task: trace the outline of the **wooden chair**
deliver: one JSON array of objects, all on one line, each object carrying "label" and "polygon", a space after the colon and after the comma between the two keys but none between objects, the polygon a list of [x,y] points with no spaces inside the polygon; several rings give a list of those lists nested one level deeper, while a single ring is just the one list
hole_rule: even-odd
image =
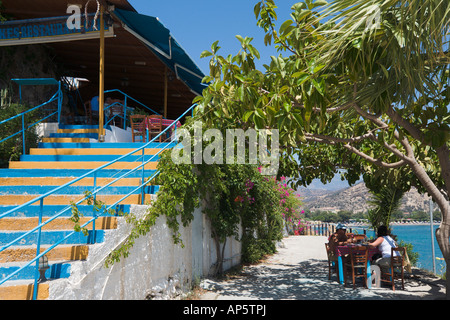
[{"label": "wooden chair", "polygon": [[[405,260],[406,251],[406,247],[398,247],[396,248],[391,248],[391,267],[387,269],[381,268],[381,282],[386,282],[391,284],[393,292],[395,289],[395,279],[401,279],[402,286],[402,290],[404,290],[404,271],[403,264]],[[397,251],[400,255],[394,255]]]},{"label": "wooden chair", "polygon": [[347,280],[351,272],[353,285],[353,289],[356,289],[355,283],[356,278],[360,277],[364,279],[364,286],[367,287],[367,270],[368,250],[368,246],[356,246],[350,248],[350,254],[349,258],[345,261],[344,266],[344,281],[345,287],[347,284]]},{"label": "wooden chair", "polygon": [[[149,142],[150,141],[159,134],[163,131],[162,120],[162,115],[152,115],[147,117],[148,121],[149,138]],[[160,135],[158,139],[160,143],[161,142],[162,142],[163,135]]]},{"label": "wooden chair", "polygon": [[132,135],[132,141],[137,143],[136,138],[137,137],[141,137],[142,142],[146,142],[146,116],[144,115],[131,115],[130,118],[131,129]]},{"label": "wooden chair", "polygon": [[339,274],[338,269],[337,257],[331,252],[331,251],[330,247],[328,243],[325,243],[326,250],[327,254],[328,262],[328,266],[329,280],[331,280],[331,275],[334,271],[338,277]]},{"label": "wooden chair", "polygon": [[92,116],[91,103],[90,101],[86,101],[84,105],[86,120],[86,124],[92,125]]},{"label": "wooden chair", "polygon": [[119,127],[124,127],[123,124],[123,116],[124,110],[122,105],[118,105],[116,104],[110,107],[111,117],[113,118],[113,122],[115,126],[117,120]]},{"label": "wooden chair", "polygon": [[354,240],[357,241],[364,241],[366,239],[366,235],[362,234],[355,234],[353,237]]}]

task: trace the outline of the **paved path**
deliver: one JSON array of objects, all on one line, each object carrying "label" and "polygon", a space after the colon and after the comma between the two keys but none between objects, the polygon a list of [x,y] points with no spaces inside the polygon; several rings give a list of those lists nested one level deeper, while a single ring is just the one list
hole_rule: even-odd
[{"label": "paved path", "polygon": [[444,282],[438,278],[429,276],[417,269],[413,269],[414,278],[406,278],[404,291],[398,286],[394,293],[386,284],[380,288],[365,289],[360,282],[355,291],[349,283],[347,288],[337,282],[336,275],[332,275],[332,279],[328,281],[328,270],[327,259],[324,244],[327,238],[315,236],[293,236],[284,239],[277,253],[260,264],[246,267],[237,276],[232,276],[227,280],[204,279],[200,285],[206,292],[200,296],[200,300],[376,300],[380,299],[385,300],[439,300],[445,298],[445,291]]}]

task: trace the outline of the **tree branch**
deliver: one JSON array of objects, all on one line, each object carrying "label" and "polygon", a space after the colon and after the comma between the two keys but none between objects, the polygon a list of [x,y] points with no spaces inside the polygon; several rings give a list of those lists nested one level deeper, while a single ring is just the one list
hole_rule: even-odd
[{"label": "tree branch", "polygon": [[425,142],[425,138],[422,132],[416,127],[397,113],[392,106],[389,106],[387,111],[387,115],[398,125],[402,127],[410,133],[413,138],[421,142],[422,143],[429,145],[429,144]]},{"label": "tree branch", "polygon": [[[398,168],[407,164],[407,162],[403,159],[397,162],[393,163],[389,163],[385,162],[380,159],[377,159],[370,156],[350,145],[348,141],[353,139],[344,139],[338,138],[322,135],[308,133],[305,134],[306,140],[314,142],[323,143],[331,145],[335,145],[339,143],[343,143],[343,147],[355,154],[375,165],[386,168]],[[373,133],[368,133],[367,136],[369,136]]]}]

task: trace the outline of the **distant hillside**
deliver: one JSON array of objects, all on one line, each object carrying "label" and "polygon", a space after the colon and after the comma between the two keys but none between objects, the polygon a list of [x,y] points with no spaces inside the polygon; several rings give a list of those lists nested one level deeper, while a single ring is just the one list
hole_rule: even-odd
[{"label": "distant hillside", "polygon": [[[297,193],[301,195],[306,208],[308,208],[312,211],[331,211],[336,212],[343,210],[353,211],[354,213],[367,211],[369,207],[367,203],[370,197],[370,194],[363,182],[356,185],[336,191],[329,191],[322,189],[300,188]],[[402,200],[402,204],[400,210],[404,212],[411,212],[417,210],[424,211],[428,211],[429,199],[428,195],[420,195],[414,187],[411,191],[405,194]]]}]

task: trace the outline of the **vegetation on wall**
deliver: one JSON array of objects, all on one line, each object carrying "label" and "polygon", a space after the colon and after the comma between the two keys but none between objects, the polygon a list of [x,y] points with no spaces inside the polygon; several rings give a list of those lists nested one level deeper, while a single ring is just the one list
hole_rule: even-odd
[{"label": "vegetation on wall", "polygon": [[[173,232],[173,242],[183,246],[183,241],[179,230],[181,226],[186,227],[193,221],[195,208],[201,208],[211,223],[211,235],[215,242],[217,257],[214,274],[220,274],[223,270],[223,252],[228,238],[233,237],[242,242],[242,262],[253,262],[257,261],[267,254],[275,253],[275,243],[283,238],[284,221],[297,225],[299,217],[298,208],[300,201],[294,193],[288,191],[283,180],[279,181],[275,178],[261,175],[258,165],[236,164],[192,164],[177,164],[173,162],[170,150],[162,154],[158,164],[158,169],[160,173],[153,183],[161,186],[157,200],[153,202],[143,218],[139,219],[132,215],[127,216],[127,221],[133,225],[132,231],[122,246],[112,252],[106,262],[106,267],[118,261],[123,257],[127,257],[137,238],[148,233],[158,217],[165,216],[169,227]],[[189,121],[183,128],[190,128]]]},{"label": "vegetation on wall", "polygon": [[[18,134],[1,143],[0,154],[0,168],[7,168],[9,164],[9,161],[18,161],[23,152],[23,136],[21,132],[22,128],[22,117],[18,117],[15,119],[7,122],[1,125],[0,132],[0,141],[18,132]],[[25,105],[15,103],[11,103],[7,90],[2,90],[1,93],[0,116],[0,122],[17,115],[29,109],[29,107]],[[38,136],[34,127],[25,131],[25,140],[26,152],[30,148],[36,147],[38,143]],[[36,121],[39,117],[36,111],[26,114],[24,121],[25,128]]]}]

